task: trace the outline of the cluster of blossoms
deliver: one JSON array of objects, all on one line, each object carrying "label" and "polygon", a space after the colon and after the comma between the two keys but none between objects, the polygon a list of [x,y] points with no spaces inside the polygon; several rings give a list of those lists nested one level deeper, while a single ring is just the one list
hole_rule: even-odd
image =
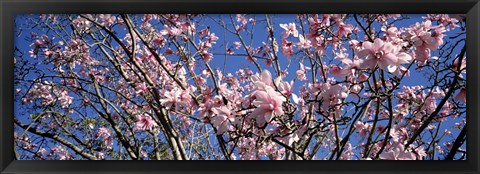
[{"label": "cluster of blossoms", "polygon": [[73,154],[69,153],[67,149],[65,147],[61,146],[57,146],[50,149],[50,153],[48,154],[47,155],[48,158],[62,160],[72,160],[74,158]]},{"label": "cluster of blossoms", "polygon": [[373,43],[368,41],[361,43],[364,49],[357,52],[359,58],[364,59],[362,65],[365,68],[369,69],[373,69],[377,66],[382,69],[387,70],[392,73],[396,71],[398,66],[400,66],[399,70],[404,69],[400,64],[405,64],[412,60],[412,57],[408,54],[400,51],[401,47],[397,45],[397,47],[389,42],[385,42],[382,40],[377,38]]},{"label": "cluster of blossoms", "polygon": [[136,129],[139,130],[145,131],[146,130],[153,130],[154,127],[158,126],[157,124],[150,116],[146,115],[140,115],[136,117],[137,120],[136,125]]},{"label": "cluster of blossoms", "polygon": [[340,84],[332,84],[334,79],[328,79],[326,83],[309,84],[308,89],[306,95],[310,96],[309,98],[315,101],[318,100],[322,101],[315,106],[315,110],[317,110],[322,113],[330,116],[335,115],[338,119],[342,114],[342,106],[343,100],[348,97],[348,91],[345,87]]},{"label": "cluster of blossoms", "polygon": [[284,114],[283,108],[283,104],[287,99],[280,93],[275,90],[273,84],[274,84],[270,73],[268,70],[264,70],[261,74],[261,76],[253,76],[252,80],[254,84],[254,88],[252,94],[253,103],[257,108],[250,114],[255,118],[258,125],[262,126],[266,123],[270,122],[275,116],[280,116]]},{"label": "cluster of blossoms", "polygon": [[94,137],[94,138],[99,139],[103,142],[102,147],[103,145],[106,150],[111,150],[113,147],[113,138],[111,134],[109,129],[104,127],[100,127],[97,132]]},{"label": "cluster of blossoms", "polygon": [[30,89],[27,96],[23,98],[23,102],[28,103],[32,102],[37,99],[40,99],[40,104],[44,106],[52,105],[53,104],[57,104],[61,106],[63,108],[67,108],[73,101],[73,97],[72,97],[68,95],[68,91],[61,88],[57,86],[54,86],[53,82],[45,81],[44,82],[33,85],[32,89]]},{"label": "cluster of blossoms", "polygon": [[431,51],[436,50],[439,46],[443,44],[443,40],[445,29],[443,26],[432,26],[432,22],[429,20],[421,23],[417,23],[408,28],[407,28],[405,36],[408,40],[412,41],[415,48],[415,55],[416,59],[421,63],[425,63],[429,59],[431,58]]}]

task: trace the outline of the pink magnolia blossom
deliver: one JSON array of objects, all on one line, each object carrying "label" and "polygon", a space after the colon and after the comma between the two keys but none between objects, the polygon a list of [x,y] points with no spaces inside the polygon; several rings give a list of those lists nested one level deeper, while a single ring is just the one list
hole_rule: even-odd
[{"label": "pink magnolia blossom", "polygon": [[270,122],[273,118],[274,116],[278,116],[283,115],[284,112],[282,108],[282,104],[287,100],[282,96],[279,96],[277,92],[272,88],[266,88],[266,91],[259,91],[255,92],[255,99],[253,103],[257,108],[253,111],[252,115],[256,116],[258,124],[261,125],[265,124],[265,122]]},{"label": "pink magnolia blossom", "polygon": [[352,78],[356,75],[357,69],[359,69],[360,68],[363,61],[364,60],[356,59],[352,60],[348,58],[344,58],[340,61],[347,65],[340,71],[341,76],[343,77],[347,77]]},{"label": "pink magnolia blossom", "polygon": [[234,43],[233,41],[233,46],[234,44],[235,49],[239,49],[241,45],[241,43],[237,41],[235,41]]},{"label": "pink magnolia blossom", "polygon": [[336,65],[330,65],[330,73],[335,76],[339,77],[343,77],[342,76],[341,74],[342,68]]},{"label": "pink magnolia blossom", "polygon": [[154,126],[155,127],[158,126],[157,124],[150,116],[146,115],[137,115],[136,118],[137,119],[136,124],[136,130],[141,130],[143,131],[148,130],[152,130]]},{"label": "pink magnolia blossom", "polygon": [[427,154],[423,146],[420,146],[414,149],[415,151],[416,156],[417,154],[417,159],[421,159],[420,160],[427,156]]},{"label": "pink magnolia blossom", "polygon": [[360,121],[357,121],[355,125],[355,127],[357,131],[363,139],[366,136],[367,132],[371,131],[370,130],[371,125],[367,123],[365,123],[365,124]]},{"label": "pink magnolia blossom", "polygon": [[[419,62],[423,64],[430,58],[430,54],[431,50],[435,50],[443,43],[443,39],[444,35],[442,33],[446,31],[444,28],[437,26],[432,26],[432,22],[428,19],[427,21],[413,25],[406,29],[406,33],[405,35],[407,39],[413,41],[415,48],[415,52],[416,56],[415,57]],[[434,29],[434,34],[431,33],[431,29]]]},{"label": "pink magnolia blossom", "polygon": [[395,142],[399,141],[403,141],[407,139],[408,137],[408,133],[405,127],[401,127],[397,125],[396,125],[394,126],[393,126],[390,132],[390,135]]},{"label": "pink magnolia blossom", "polygon": [[254,84],[254,86],[256,89],[263,90],[268,86],[272,87],[273,86],[273,82],[271,74],[268,70],[263,70],[260,76],[257,75],[253,76],[252,77],[252,81]]},{"label": "pink magnolia blossom", "polygon": [[103,146],[107,149],[112,149],[113,142],[113,138],[110,134],[110,130],[107,130],[109,129],[105,127],[100,127],[95,135],[95,138],[101,138],[100,140],[104,141],[103,142]]},{"label": "pink magnolia blossom", "polygon": [[443,27],[449,27],[452,29],[453,29],[459,26],[459,25],[456,24],[460,21],[457,19],[461,19],[465,17],[461,15],[451,14],[427,14],[427,17],[422,17],[425,19],[438,21]]},{"label": "pink magnolia blossom", "polygon": [[390,150],[386,151],[383,152],[379,157],[384,160],[415,160],[416,158],[416,157],[415,153],[411,152],[408,151],[404,149],[404,145],[401,143],[395,143],[395,145]]},{"label": "pink magnolia blossom", "polygon": [[175,106],[175,110],[179,111],[181,106],[177,103],[182,102],[182,91],[179,91],[181,90],[175,88],[175,89],[170,90],[166,91],[166,90],[161,92],[165,98],[159,100],[167,109],[169,109]]},{"label": "pink magnolia blossom", "polygon": [[410,55],[398,51],[401,49],[397,46],[395,46],[388,42],[384,42],[383,40],[376,38],[374,43],[368,42],[364,42],[363,45],[364,49],[358,52],[358,58],[366,58],[363,63],[365,67],[372,69],[377,65],[382,69],[387,70],[390,72],[394,72],[397,68],[398,65],[402,64],[407,63],[412,59]]},{"label": "pink magnolia blossom", "polygon": [[163,35],[179,36],[182,32],[181,30],[176,27],[169,27],[168,25],[164,25],[164,30],[162,30],[159,32]]},{"label": "pink magnolia blossom", "polygon": [[100,127],[95,135],[95,138],[101,137],[104,136],[102,137],[107,137],[111,136],[110,134],[110,130],[109,132],[108,128],[104,127],[101,127],[101,129]]},{"label": "pink magnolia blossom", "polygon": [[444,43],[443,38],[445,35],[442,33],[446,32],[445,28],[443,27],[439,27],[435,28],[433,33],[432,36],[435,40],[436,41],[435,46],[437,47],[443,44]]},{"label": "pink magnolia blossom", "polygon": [[285,38],[292,34],[294,37],[298,37],[298,30],[296,28],[296,24],[294,23],[291,23],[287,24],[280,24],[280,27],[284,29],[286,31],[282,32],[284,33],[283,37]]},{"label": "pink magnolia blossom", "polygon": [[[408,28],[407,29],[405,34],[409,39],[413,39],[413,41],[417,41],[422,42],[422,41],[431,40],[428,36],[430,36],[428,32],[426,32],[432,28],[432,24],[431,20],[427,20],[427,21],[420,23],[418,22]],[[416,44],[420,44],[422,43],[418,43]]]},{"label": "pink magnolia blossom", "polygon": [[71,103],[72,105],[73,99],[73,97],[69,96],[68,97],[68,93],[67,91],[64,91],[60,92],[59,98],[57,100],[62,108],[67,108]]},{"label": "pink magnolia blossom", "polygon": [[289,58],[293,55],[294,51],[293,50],[293,43],[288,41],[284,38],[283,37],[281,46],[282,50],[282,53]]},{"label": "pink magnolia blossom", "polygon": [[361,49],[362,45],[362,43],[356,40],[350,40],[349,43],[349,48],[355,49],[356,50]]},{"label": "pink magnolia blossom", "polygon": [[425,103],[422,108],[422,110],[427,111],[425,112],[430,113],[434,112],[437,106],[437,102],[433,96],[430,96],[425,99]]},{"label": "pink magnolia blossom", "polygon": [[415,30],[411,30],[407,33],[410,34],[411,34],[411,38],[414,42],[414,45],[418,47],[423,46],[432,50],[437,50],[435,49],[439,46],[435,38],[433,38],[430,32],[427,31],[434,27],[431,26],[431,21],[429,20],[419,25],[418,24],[412,29],[417,29]]},{"label": "pink magnolia blossom", "polygon": [[306,69],[304,65],[302,64],[304,63],[300,63],[299,71],[298,69],[296,72],[296,74],[298,79],[303,81],[306,80],[307,80],[306,73]]},{"label": "pink magnolia blossom", "polygon": [[217,130],[217,134],[222,134],[227,131],[231,129],[231,126],[229,125],[229,121],[234,121],[234,118],[231,117],[231,108],[230,108],[226,106],[222,106],[217,108],[212,108],[212,112],[217,115],[215,116],[211,119],[211,121],[213,125]]},{"label": "pink magnolia blossom", "polygon": [[138,83],[135,89],[136,89],[135,93],[138,95],[144,94],[144,93],[148,91],[148,89],[145,82],[141,82],[143,83]]},{"label": "pink magnolia blossom", "polygon": [[102,25],[109,27],[115,22],[116,18],[117,17],[110,15],[112,14],[100,14],[99,17],[101,22],[101,26]]},{"label": "pink magnolia blossom", "polygon": [[280,82],[278,86],[279,90],[283,95],[288,96],[289,96],[293,94],[293,81],[289,81],[291,82]]},{"label": "pink magnolia blossom", "polygon": [[311,47],[311,41],[307,39],[306,39],[301,35],[299,35],[299,42],[297,43],[297,47],[300,49],[307,49]]},{"label": "pink magnolia blossom", "polygon": [[210,34],[209,29],[204,29],[198,32],[199,37],[204,37]]},{"label": "pink magnolia blossom", "polygon": [[67,149],[63,146],[61,146],[57,145],[56,147],[52,148],[50,154],[47,156],[54,156],[56,154],[58,156],[58,160],[69,160],[73,158],[73,154],[70,154]]},{"label": "pink magnolia blossom", "polygon": [[244,17],[247,15],[243,14],[237,14],[236,16],[236,20],[237,22],[241,22],[243,24],[247,24],[247,19]]},{"label": "pink magnolia blossom", "polygon": [[346,36],[351,33],[352,33],[354,27],[350,24],[345,24],[344,22],[340,22],[339,24],[338,22],[338,30],[336,35],[340,37],[345,36]]}]

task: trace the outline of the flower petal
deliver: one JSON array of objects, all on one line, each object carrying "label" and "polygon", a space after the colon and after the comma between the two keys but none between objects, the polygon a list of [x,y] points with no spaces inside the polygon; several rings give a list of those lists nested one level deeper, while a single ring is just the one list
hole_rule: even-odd
[{"label": "flower petal", "polygon": [[292,99],[295,104],[298,104],[299,100],[298,96],[296,94],[292,93]]}]

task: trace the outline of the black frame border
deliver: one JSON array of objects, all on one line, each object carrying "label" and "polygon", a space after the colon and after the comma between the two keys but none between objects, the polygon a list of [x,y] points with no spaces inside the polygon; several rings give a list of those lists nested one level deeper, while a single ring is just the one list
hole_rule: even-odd
[{"label": "black frame border", "polygon": [[[479,0],[339,0],[319,0],[315,1],[303,0],[246,0],[242,1],[228,0],[95,0],[0,0],[0,28],[0,53],[2,57],[0,61],[0,75],[2,86],[0,90],[0,129],[0,173],[123,173],[246,173],[383,173],[457,173],[468,174],[479,173],[479,142],[480,134],[478,128],[480,121],[477,116],[480,108],[479,78],[480,70],[479,66],[480,16],[480,5]],[[24,13],[218,13],[273,13],[277,14],[286,13],[462,13],[467,14],[467,82],[468,95],[467,116],[468,125],[467,130],[467,150],[469,154],[466,161],[19,161],[13,160],[13,93],[13,45],[14,15]]]}]

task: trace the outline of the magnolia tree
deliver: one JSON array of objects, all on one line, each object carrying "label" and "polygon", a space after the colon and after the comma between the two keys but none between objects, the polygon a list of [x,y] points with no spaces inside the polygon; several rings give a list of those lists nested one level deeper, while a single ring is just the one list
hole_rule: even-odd
[{"label": "magnolia tree", "polygon": [[161,14],[129,15],[123,14],[73,14],[69,15],[20,15],[16,17],[15,70],[15,153],[17,159],[46,160],[259,160],[461,160],[466,158],[466,81],[465,16],[441,14],[418,15],[374,14],[229,15]]}]

